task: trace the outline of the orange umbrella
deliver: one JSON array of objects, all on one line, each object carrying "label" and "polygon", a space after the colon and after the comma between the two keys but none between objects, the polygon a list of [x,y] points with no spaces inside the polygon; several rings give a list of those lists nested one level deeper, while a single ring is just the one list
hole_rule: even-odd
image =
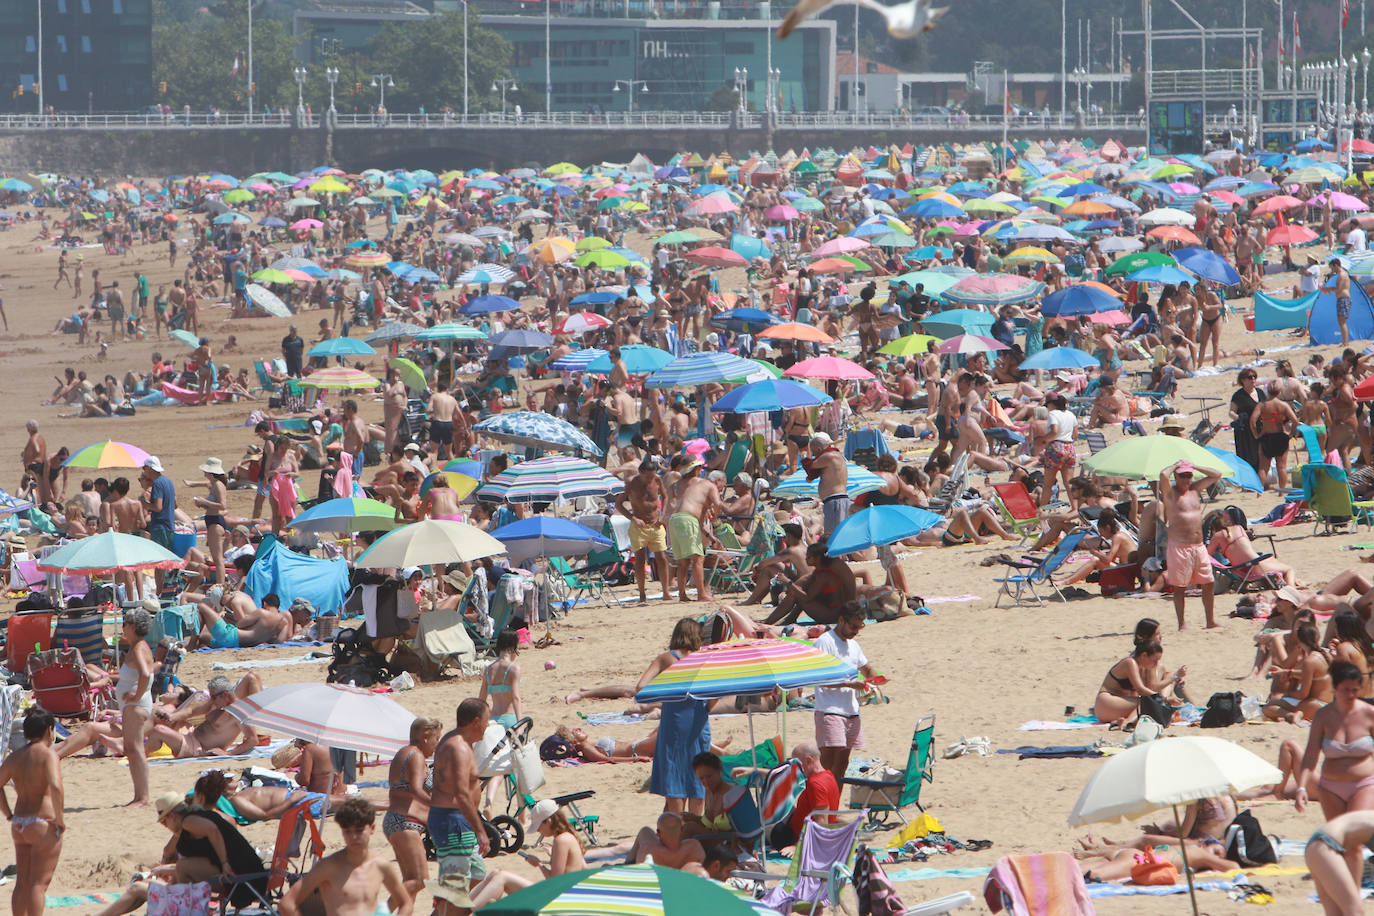
[{"label": "orange umbrella", "polygon": [[1122,298],[1122,293],[1115,289],[1103,283],[1093,280],[1083,281],[1081,285],[1086,285],[1094,287],[1117,298]]},{"label": "orange umbrella", "polygon": [[1302,225],[1288,224],[1277,226],[1268,232],[1266,239],[1266,244],[1272,246],[1287,246],[1303,244],[1314,240],[1318,237],[1315,232]]},{"label": "orange umbrella", "polygon": [[775,325],[759,333],[758,337],[767,338],[786,339],[825,344],[833,343],[834,339],[817,328],[806,324],[793,322]]},{"label": "orange umbrella", "polygon": [[839,258],[824,258],[814,262],[806,268],[811,272],[819,274],[830,273],[846,273],[864,269],[872,269],[866,267],[862,268],[850,260]]},{"label": "orange umbrella", "polygon": [[1105,203],[1083,199],[1074,202],[1061,211],[1062,215],[1083,216],[1095,216],[1111,214],[1115,212],[1113,208]]},{"label": "orange umbrella", "polygon": [[1156,238],[1175,241],[1191,245],[1200,246],[1202,241],[1192,232],[1181,226],[1159,226],[1148,231],[1146,235]]}]

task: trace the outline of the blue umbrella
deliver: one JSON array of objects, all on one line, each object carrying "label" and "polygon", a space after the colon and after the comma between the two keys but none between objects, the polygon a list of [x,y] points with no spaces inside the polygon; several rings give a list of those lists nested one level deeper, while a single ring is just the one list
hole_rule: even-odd
[{"label": "blue umbrella", "polygon": [[1262,482],[1258,474],[1250,464],[1232,453],[1216,447],[1205,446],[1206,449],[1224,462],[1230,472],[1222,479],[1245,490],[1262,493],[1264,489]]},{"label": "blue umbrella", "polygon": [[586,554],[595,549],[615,546],[610,539],[586,526],[561,518],[539,515],[497,528],[490,533],[507,546],[510,559],[516,562],[535,557],[561,557]]},{"label": "blue umbrella", "polygon": [[1185,282],[1192,283],[1195,278],[1191,275],[1175,267],[1167,265],[1152,265],[1134,272],[1127,277],[1128,281],[1173,284],[1177,284]]},{"label": "blue umbrella", "polygon": [[952,250],[938,246],[929,245],[925,245],[908,252],[901,258],[905,261],[926,260],[934,258],[946,258],[952,256]]},{"label": "blue umbrella", "polygon": [[287,223],[279,217],[269,216],[261,220],[259,224],[262,226],[270,228],[283,228],[287,226]]},{"label": "blue umbrella", "polygon": [[1072,316],[1087,315],[1121,308],[1121,300],[1109,293],[1097,287],[1083,284],[1075,284],[1054,292],[1045,297],[1042,303],[1042,313],[1047,316]]},{"label": "blue umbrella", "polygon": [[730,240],[730,249],[751,261],[755,258],[769,258],[772,252],[767,242],[762,239],[737,233],[733,233]]},{"label": "blue umbrella", "polygon": [[1046,349],[1022,361],[1018,368],[1022,370],[1053,370],[1098,367],[1099,361],[1089,353],[1073,347],[1058,346]]},{"label": "blue umbrella", "polygon": [[581,350],[573,351],[550,364],[549,368],[559,371],[585,372],[590,363],[601,357],[607,356],[608,351],[596,348],[587,348]]},{"label": "blue umbrella", "polygon": [[650,375],[645,384],[649,388],[692,388],[715,382],[742,380],[760,370],[759,366],[750,360],[728,353],[716,351],[705,351],[687,355],[676,359]]},{"label": "blue umbrella", "polygon": [[459,310],[463,315],[474,315],[518,310],[520,306],[518,302],[510,297],[498,295],[487,295],[473,298]]},{"label": "blue umbrella", "polygon": [[489,340],[489,344],[512,350],[522,350],[535,351],[552,345],[554,339],[551,335],[538,331],[522,329],[504,331],[492,336]]},{"label": "blue umbrella", "polygon": [[529,411],[516,411],[496,414],[474,425],[475,430],[495,440],[528,446],[586,452],[598,456],[605,454],[587,435],[566,421],[548,414]]},{"label": "blue umbrella", "polygon": [[796,407],[818,406],[829,402],[833,398],[806,384],[787,379],[765,379],[741,387],[730,392],[712,405],[711,410],[717,412],[744,413],[763,411],[769,412]]},{"label": "blue umbrella", "polygon": [[953,218],[962,218],[968,214],[960,207],[938,199],[926,199],[918,201],[902,210],[901,215],[930,219]]},{"label": "blue umbrella", "polygon": [[1108,188],[1092,182],[1082,182],[1062,189],[1057,196],[1062,197],[1068,197],[1089,196],[1101,193],[1108,193]]},{"label": "blue umbrella", "polygon": [[923,531],[939,525],[943,520],[941,516],[923,508],[901,505],[882,505],[865,508],[851,515],[839,524],[827,539],[827,552],[833,556],[849,554],[875,546],[889,544],[919,535]]},{"label": "blue umbrella", "polygon": [[329,339],[317,344],[308,351],[306,355],[310,357],[336,357],[359,356],[373,356],[377,352],[373,347],[361,340],[343,337]]},{"label": "blue umbrella", "polygon": [[[621,356],[627,371],[631,375],[649,374],[662,368],[674,360],[673,355],[665,350],[647,345],[638,344],[620,346]],[[612,368],[608,353],[604,352],[585,366],[584,371],[593,374],[609,374]]]},{"label": "blue umbrella", "polygon": [[1228,286],[1241,283],[1241,277],[1232,265],[1224,258],[1212,251],[1199,247],[1175,250],[1172,254],[1180,266],[1202,278]]},{"label": "blue umbrella", "polygon": [[570,305],[590,305],[612,304],[622,296],[618,293],[607,290],[597,290],[579,294],[570,301]]},{"label": "blue umbrella", "polygon": [[780,319],[769,313],[756,308],[742,307],[723,311],[710,319],[710,325],[715,328],[738,332],[747,332],[752,333],[780,323]]}]

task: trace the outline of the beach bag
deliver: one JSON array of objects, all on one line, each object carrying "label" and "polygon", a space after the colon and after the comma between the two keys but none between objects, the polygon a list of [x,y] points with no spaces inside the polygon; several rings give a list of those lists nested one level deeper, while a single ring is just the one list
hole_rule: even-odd
[{"label": "beach bag", "polygon": [[1139,717],[1149,717],[1163,727],[1167,727],[1171,722],[1173,715],[1173,710],[1160,693],[1154,693],[1141,698],[1139,705]]},{"label": "beach bag", "polygon": [[1220,728],[1244,722],[1245,717],[1241,707],[1243,696],[1240,692],[1216,692],[1209,698],[1200,722],[1201,728]]},{"label": "beach bag", "polygon": [[881,782],[886,785],[878,786],[855,784],[851,785],[849,808],[856,809],[875,807],[882,809],[898,808],[898,798],[905,786],[905,772],[885,765],[878,771],[865,774],[864,782]]},{"label": "beach bag", "polygon": [[1151,847],[1135,857],[1135,864],[1131,870],[1131,882],[1137,885],[1173,885],[1177,883],[1178,869],[1172,862],[1158,858]]},{"label": "beach bag", "polygon": [[211,892],[209,882],[201,882],[190,884],[163,884],[156,882],[150,882],[148,889],[147,911],[149,916],[209,916],[210,912]]},{"label": "beach bag", "polygon": [[1223,838],[1225,846],[1225,857],[1245,867],[1254,867],[1277,863],[1278,859],[1275,845],[1263,831],[1257,819],[1250,811],[1240,811],[1227,828]]},{"label": "beach bag", "polygon": [[576,748],[558,735],[552,735],[543,740],[539,747],[539,755],[542,760],[551,762],[578,757]]},{"label": "beach bag", "polygon": [[514,766],[512,742],[508,740],[507,729],[499,723],[490,722],[483,737],[474,747],[474,753],[478,766],[480,779],[511,773]]},{"label": "beach bag", "polygon": [[525,744],[513,748],[512,758],[517,789],[521,795],[530,795],[536,790],[543,786],[546,781],[539,749],[532,744]]}]

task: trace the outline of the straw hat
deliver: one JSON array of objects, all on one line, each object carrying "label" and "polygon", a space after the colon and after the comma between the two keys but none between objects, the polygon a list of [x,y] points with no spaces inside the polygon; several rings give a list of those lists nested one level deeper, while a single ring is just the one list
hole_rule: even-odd
[{"label": "straw hat", "polygon": [[207,474],[220,475],[225,475],[225,471],[221,459],[217,457],[209,457],[203,464],[199,466],[199,470]]},{"label": "straw hat", "polygon": [[177,792],[169,792],[158,795],[154,800],[154,807],[156,814],[156,819],[160,822],[174,808],[185,801],[185,795]]},{"label": "straw hat", "polygon": [[1165,419],[1160,427],[1161,431],[1174,430],[1182,431],[1184,427],[1180,419],[1172,416]]},{"label": "straw hat", "polygon": [[281,770],[294,764],[302,757],[304,751],[293,742],[285,745],[273,752],[270,759],[273,769]]},{"label": "straw hat", "polygon": [[438,879],[426,881],[425,886],[431,893],[433,897],[447,901],[460,909],[469,910],[473,909],[473,905],[468,889],[468,881],[467,876],[456,874],[442,876]]}]

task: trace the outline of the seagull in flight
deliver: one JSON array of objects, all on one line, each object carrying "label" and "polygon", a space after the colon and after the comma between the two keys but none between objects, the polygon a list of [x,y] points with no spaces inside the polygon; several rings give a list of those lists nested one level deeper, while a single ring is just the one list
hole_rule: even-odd
[{"label": "seagull in flight", "polygon": [[777,31],[778,39],[785,39],[803,21],[838,3],[852,3],[881,13],[886,20],[888,33],[897,38],[911,38],[934,28],[936,21],[948,11],[948,7],[931,8],[931,0],[911,0],[891,6],[886,6],[874,0],[801,0],[790,12]]}]

